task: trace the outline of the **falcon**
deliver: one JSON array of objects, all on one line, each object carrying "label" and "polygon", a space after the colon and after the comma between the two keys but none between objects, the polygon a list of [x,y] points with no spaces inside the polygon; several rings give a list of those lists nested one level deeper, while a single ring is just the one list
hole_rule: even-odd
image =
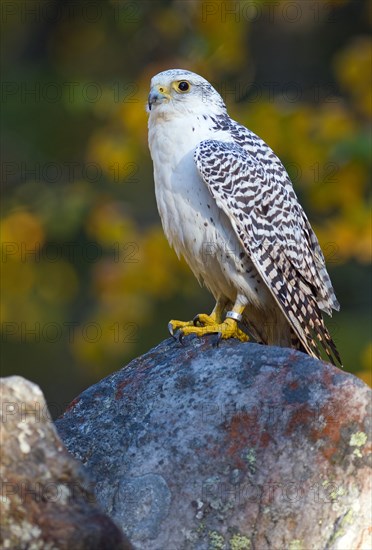
[{"label": "falcon", "polygon": [[209,289],[217,302],[211,314],[200,313],[191,321],[170,320],[169,332],[181,341],[185,335],[194,334],[201,336],[215,332],[219,339],[236,338],[244,342],[254,338],[258,343],[296,348],[320,359],[322,349],[333,364],[341,364],[339,353],[323,321],[322,312],[332,315],[332,309],[340,310],[325,264],[325,260],[316,237],[294,191],[291,181],[282,163],[267,144],[254,133],[229,117],[223,99],[207,80],[192,72],[180,69],[171,69],[152,77],[148,103],[148,124],[149,148],[153,162],[156,200],[165,235],[178,256],[183,255],[197,279]]}]

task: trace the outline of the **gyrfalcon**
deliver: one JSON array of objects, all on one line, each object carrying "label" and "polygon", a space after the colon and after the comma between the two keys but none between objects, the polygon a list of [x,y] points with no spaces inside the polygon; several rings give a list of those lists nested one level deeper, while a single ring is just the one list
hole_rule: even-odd
[{"label": "gyrfalcon", "polygon": [[318,241],[298,200],[289,177],[282,163],[267,144],[251,131],[229,117],[223,99],[207,80],[192,72],[174,68],[153,76],[148,102],[149,122],[149,146],[153,162],[156,199],[165,235],[177,254],[184,257],[198,280],[206,285],[217,301],[211,315],[199,314],[191,321],[169,321],[170,332],[180,338],[184,335],[217,333],[220,339],[234,337],[247,342],[250,335],[259,343],[297,348],[319,358],[322,347],[332,363],[341,363],[339,354],[322,318],[322,311],[330,314],[339,307]]}]

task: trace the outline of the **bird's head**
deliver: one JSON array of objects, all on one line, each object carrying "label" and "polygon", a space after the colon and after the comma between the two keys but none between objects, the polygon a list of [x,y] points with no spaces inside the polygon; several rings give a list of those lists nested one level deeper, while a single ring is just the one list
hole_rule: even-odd
[{"label": "bird's head", "polygon": [[204,114],[207,110],[211,114],[221,114],[226,112],[226,107],[219,93],[202,77],[190,71],[179,69],[171,69],[157,74],[151,79],[150,92],[148,98],[148,112],[154,116],[180,113],[184,115],[197,114]]}]

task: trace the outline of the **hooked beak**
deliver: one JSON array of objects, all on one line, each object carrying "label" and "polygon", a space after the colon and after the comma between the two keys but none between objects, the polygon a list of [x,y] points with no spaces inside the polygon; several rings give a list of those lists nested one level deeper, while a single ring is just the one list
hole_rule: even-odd
[{"label": "hooked beak", "polygon": [[171,99],[171,95],[168,93],[168,89],[166,87],[160,86],[155,86],[151,88],[148,98],[148,107],[150,111],[152,107],[152,105],[163,102],[163,101]]}]

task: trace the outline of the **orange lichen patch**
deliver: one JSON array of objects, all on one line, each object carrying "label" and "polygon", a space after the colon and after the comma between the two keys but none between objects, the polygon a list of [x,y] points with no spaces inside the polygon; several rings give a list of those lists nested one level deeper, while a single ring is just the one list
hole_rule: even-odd
[{"label": "orange lichen patch", "polygon": [[331,460],[334,455],[335,455],[338,449],[336,446],[330,446],[326,448],[321,449],[324,456],[327,460]]},{"label": "orange lichen patch", "polygon": [[[322,451],[326,459],[331,459],[336,452],[340,450],[341,440],[341,432],[343,428],[360,423],[360,431],[364,431],[363,424],[363,420],[365,412],[364,408],[355,402],[355,397],[353,388],[342,389],[336,400],[327,401],[317,412],[318,416],[313,429],[309,430],[310,438],[314,441],[324,440],[324,444]],[[347,403],[347,409],[344,408]]]},{"label": "orange lichen patch", "polygon": [[269,433],[265,431],[263,431],[260,435],[259,441],[260,443],[259,447],[265,448],[269,445],[270,439],[271,439]]},{"label": "orange lichen patch", "polygon": [[364,550],[371,547],[369,545],[371,540],[372,534],[372,527],[368,526],[361,531],[359,540],[356,543],[355,549],[358,550]]},{"label": "orange lichen patch", "polygon": [[270,439],[269,434],[265,431],[258,418],[257,413],[240,412],[233,415],[227,426],[225,443],[227,447],[226,452],[228,456],[232,457],[239,462],[243,462],[240,456],[244,450],[251,447],[258,448],[265,448],[269,445]]},{"label": "orange lichen patch", "polygon": [[372,444],[367,444],[369,445],[365,445],[361,450],[361,454],[367,456],[372,453]]},{"label": "orange lichen patch", "polygon": [[[342,421],[345,417],[343,406],[341,401],[326,403],[323,408],[319,410],[319,414],[322,418],[322,422],[321,425],[317,424],[314,428],[310,430],[310,436],[313,441],[318,441],[322,439],[327,441],[327,445],[321,450],[327,460],[330,460],[339,448],[339,445],[341,437],[341,429],[344,424]],[[347,422],[348,418],[344,421]]]},{"label": "orange lichen patch", "polygon": [[293,411],[288,421],[286,431],[286,435],[290,435],[301,427],[310,425],[314,420],[316,416],[315,410],[306,404]]},{"label": "orange lichen patch", "polygon": [[[332,368],[335,369],[336,369],[336,367],[332,367],[329,365],[326,366],[331,368],[324,369],[322,379],[323,384],[327,387],[329,387],[333,385],[333,380],[332,382],[334,372],[332,372]],[[323,364],[327,364],[325,363],[323,362]]]},{"label": "orange lichen patch", "polygon": [[[238,450],[240,450],[252,443],[252,436],[255,438],[257,431],[257,417],[255,414],[254,417],[246,412],[239,412],[232,417],[229,428],[229,436],[232,443],[231,452],[234,453]],[[253,426],[253,430],[251,429]]]},{"label": "orange lichen patch", "polygon": [[247,447],[254,445],[255,441],[252,441],[252,432],[255,433],[256,429],[256,424],[254,424],[254,430],[249,429],[252,421],[248,413],[239,413],[241,414],[234,415],[227,430],[227,438],[228,442],[227,455],[233,457],[237,458],[239,462],[244,462],[238,455]]}]

